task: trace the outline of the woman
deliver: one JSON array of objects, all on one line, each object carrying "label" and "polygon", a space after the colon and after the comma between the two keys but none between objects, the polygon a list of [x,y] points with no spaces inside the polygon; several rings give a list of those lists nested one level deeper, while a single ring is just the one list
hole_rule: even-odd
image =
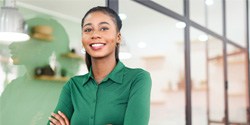
[{"label": "woman", "polygon": [[63,88],[58,104],[55,110],[49,118],[51,125],[130,125],[147,125],[149,120],[150,108],[150,99],[151,81],[150,74],[146,71],[142,69],[134,69],[126,67],[122,62],[120,62],[118,57],[119,47],[121,40],[121,35],[120,30],[122,26],[121,20],[116,12],[107,7],[94,7],[88,11],[82,20],[82,43],[86,51],[86,62],[89,73],[71,78]]}]

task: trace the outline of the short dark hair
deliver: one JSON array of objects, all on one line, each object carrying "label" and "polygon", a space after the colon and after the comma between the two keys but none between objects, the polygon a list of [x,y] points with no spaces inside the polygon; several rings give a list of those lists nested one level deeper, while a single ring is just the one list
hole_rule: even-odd
[{"label": "short dark hair", "polygon": [[[83,28],[83,25],[86,17],[90,14],[96,12],[103,12],[105,14],[109,15],[116,25],[117,32],[121,32],[120,31],[122,27],[122,22],[118,14],[112,9],[108,7],[98,6],[96,7],[94,7],[88,11],[87,12],[82,19],[81,24],[81,28]],[[88,71],[90,71],[91,63],[91,57],[86,51],[85,56],[85,60],[87,67]],[[119,60],[119,44],[117,44],[115,52],[115,56],[117,63]]]}]

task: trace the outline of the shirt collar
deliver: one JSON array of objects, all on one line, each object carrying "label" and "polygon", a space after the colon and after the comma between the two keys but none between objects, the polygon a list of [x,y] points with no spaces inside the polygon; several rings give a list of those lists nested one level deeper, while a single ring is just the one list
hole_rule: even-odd
[{"label": "shirt collar", "polygon": [[84,76],[83,79],[82,85],[84,85],[88,82],[91,77],[92,79],[92,73],[91,66],[89,71],[85,76],[84,74],[85,78]]},{"label": "shirt collar", "polygon": [[[111,74],[110,72],[106,78],[105,77],[103,81],[107,81],[109,79],[113,80],[115,83],[121,84],[123,80],[123,68],[126,66],[121,62],[119,60],[115,67],[111,72]],[[90,67],[90,69],[89,73],[87,73],[85,78],[83,80],[83,85],[87,83],[88,82],[90,78],[94,79],[92,71],[92,67]]]}]

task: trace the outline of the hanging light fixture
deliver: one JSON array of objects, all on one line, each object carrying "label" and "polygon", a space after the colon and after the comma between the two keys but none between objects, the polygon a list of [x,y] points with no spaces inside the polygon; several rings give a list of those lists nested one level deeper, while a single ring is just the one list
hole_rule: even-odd
[{"label": "hanging light fixture", "polygon": [[6,41],[10,42],[17,41],[25,41],[29,39],[30,37],[27,33],[27,26],[21,14],[22,13],[19,13],[17,8],[16,7],[16,1],[14,0],[4,0],[3,5],[3,7],[1,7],[0,16],[0,41]]}]

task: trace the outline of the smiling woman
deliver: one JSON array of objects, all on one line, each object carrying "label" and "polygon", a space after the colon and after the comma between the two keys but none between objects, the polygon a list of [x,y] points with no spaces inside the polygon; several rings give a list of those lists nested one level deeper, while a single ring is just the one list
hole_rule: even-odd
[{"label": "smiling woman", "polygon": [[120,31],[122,26],[121,20],[116,12],[107,7],[94,7],[86,13],[82,20],[82,44],[86,52],[86,62],[89,72],[84,75],[72,77],[65,85],[62,90],[57,107],[56,108],[49,118],[50,122],[47,124],[56,125],[70,125],[68,124],[77,125],[83,124],[94,125],[147,125],[149,121],[150,102],[151,80],[150,74],[145,70],[137,68],[132,69],[125,66],[119,59],[119,48],[121,41],[121,35]]}]

